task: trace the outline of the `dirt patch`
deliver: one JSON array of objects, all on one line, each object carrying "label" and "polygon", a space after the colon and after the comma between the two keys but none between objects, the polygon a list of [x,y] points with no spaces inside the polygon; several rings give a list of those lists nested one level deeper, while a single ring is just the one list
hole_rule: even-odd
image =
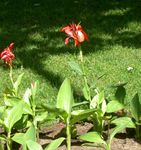
[{"label": "dirt patch", "polygon": [[[111,150],[141,150],[141,143],[140,141],[136,141],[135,138],[131,137],[129,138],[124,135],[121,135],[116,138],[113,139],[111,146]],[[59,124],[54,125],[48,128],[43,128],[40,135],[40,144],[44,147],[54,139],[58,138],[58,137],[62,136],[65,125],[63,123],[59,123]],[[82,141],[80,141],[76,139],[72,139],[72,150],[104,150],[103,148],[95,147],[82,146]],[[88,123],[85,123],[81,124],[76,124],[77,134],[78,135],[79,135],[83,134],[87,132],[93,127],[92,124]],[[66,144],[65,142],[56,150],[67,150],[66,148]]]}]

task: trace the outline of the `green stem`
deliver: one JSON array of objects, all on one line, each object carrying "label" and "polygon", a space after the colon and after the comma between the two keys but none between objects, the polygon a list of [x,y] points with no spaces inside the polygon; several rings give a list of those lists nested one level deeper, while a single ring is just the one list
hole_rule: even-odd
[{"label": "green stem", "polygon": [[71,150],[71,130],[70,121],[70,117],[68,117],[67,120],[66,128],[67,140],[67,150]]},{"label": "green stem", "polygon": [[106,150],[111,150],[111,143],[108,143],[106,147]]},{"label": "green stem", "polygon": [[7,135],[7,141],[6,146],[7,144],[7,150],[12,150],[12,145],[11,136],[11,132],[9,131]]},{"label": "green stem", "polygon": [[138,124],[136,127],[136,134],[137,138],[140,138],[140,126]]},{"label": "green stem", "polygon": [[109,120],[107,121],[108,123],[107,135],[109,138],[109,134],[110,132],[109,133],[110,129],[110,124],[111,122]]},{"label": "green stem", "polygon": [[38,122],[35,120],[36,114],[35,110],[36,112],[36,108],[33,107],[32,110],[33,108],[33,117],[32,115],[33,119],[33,123],[35,127],[36,131],[36,139],[38,143],[39,141],[39,133]]},{"label": "green stem", "polygon": [[14,83],[12,75],[13,70],[12,72],[12,66],[10,65],[9,64],[10,68],[10,73],[9,74],[12,85],[14,88]]},{"label": "green stem", "polygon": [[87,91],[88,95],[88,100],[91,101],[91,97],[90,90],[88,83],[87,77],[85,71],[84,67],[83,54],[81,46],[79,48],[80,52],[79,56],[80,54],[79,58],[80,57],[81,66],[83,74],[84,84],[85,87]]}]

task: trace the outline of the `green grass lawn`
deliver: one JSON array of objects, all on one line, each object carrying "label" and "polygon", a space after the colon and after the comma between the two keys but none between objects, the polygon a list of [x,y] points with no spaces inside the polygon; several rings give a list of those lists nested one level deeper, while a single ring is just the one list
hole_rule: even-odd
[{"label": "green grass lawn", "polygon": [[[73,73],[68,64],[68,61],[77,60],[78,50],[72,45],[64,45],[65,34],[59,32],[60,28],[72,22],[79,23],[81,20],[81,23],[89,37],[89,42],[85,42],[82,46],[85,61],[85,65],[89,82],[93,83],[99,76],[104,75],[97,83],[98,87],[102,88],[121,82],[127,82],[126,88],[127,90],[127,98],[130,99],[137,91],[141,96],[141,18],[141,4],[140,0],[97,0],[42,0],[38,1],[34,0],[27,1],[23,0],[18,1],[16,0],[0,0],[0,50],[2,51],[10,42],[14,42],[15,44],[14,52],[16,57],[13,64],[14,70],[14,78],[16,78],[20,73],[25,72],[21,87],[22,91],[31,85],[30,83],[37,80],[39,81],[39,89],[38,93],[39,101],[50,103],[55,103],[57,92],[63,80],[67,77],[71,78],[72,83],[75,93],[81,95],[81,91],[82,81],[80,77],[74,73]],[[2,100],[2,94],[6,86],[10,86],[8,75],[9,69],[4,66],[2,60],[0,63],[0,99]],[[131,72],[126,69],[130,67],[134,68]]]}]

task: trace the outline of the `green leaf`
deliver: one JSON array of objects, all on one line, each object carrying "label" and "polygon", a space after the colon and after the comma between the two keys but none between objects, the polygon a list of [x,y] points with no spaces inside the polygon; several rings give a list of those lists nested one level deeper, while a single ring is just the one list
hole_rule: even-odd
[{"label": "green leaf", "polygon": [[56,150],[61,144],[64,140],[66,138],[61,137],[57,139],[52,141],[44,150]]},{"label": "green leaf", "polygon": [[30,140],[26,141],[25,141],[28,148],[28,150],[43,150],[41,146],[41,145],[34,141]]},{"label": "green leaf", "polygon": [[83,72],[79,64],[73,61],[69,61],[71,62],[68,62],[70,67],[71,67],[71,69],[80,75],[83,75]]},{"label": "green leaf", "polygon": [[124,100],[126,95],[126,91],[124,87],[125,86],[118,86],[117,90],[115,94],[116,100],[117,100],[121,103],[124,104]]},{"label": "green leaf", "polygon": [[5,112],[5,116],[6,115],[4,119],[4,123],[8,130],[10,131],[15,123],[19,120],[21,119],[23,112],[23,107],[22,103],[20,103],[16,105],[11,109],[7,109]]},{"label": "green leaf", "polygon": [[105,100],[104,95],[104,91],[101,92],[94,96],[90,104],[91,109],[92,108],[96,108]]},{"label": "green leaf", "polygon": [[38,81],[37,81],[31,84],[31,94],[33,99],[35,100],[36,92],[37,94]]},{"label": "green leaf", "polygon": [[89,132],[87,133],[80,136],[79,135],[79,139],[89,142],[93,142],[102,144],[107,145],[102,136],[97,132]]},{"label": "green leaf", "polygon": [[107,104],[107,108],[106,112],[109,113],[115,112],[124,108],[124,105],[118,101],[117,100],[113,100],[111,101]]},{"label": "green leaf", "polygon": [[103,113],[104,114],[105,114],[107,107],[106,100],[103,100],[101,107],[101,109]]},{"label": "green leaf", "polygon": [[23,99],[29,106],[30,104],[30,99],[31,93],[31,89],[27,88],[24,94]]},{"label": "green leaf", "polygon": [[1,141],[6,141],[7,140],[5,136],[4,135],[0,135],[0,141],[3,140]]},{"label": "green leaf", "polygon": [[18,104],[21,100],[20,98],[13,96],[15,97],[11,96],[7,96],[5,93],[4,98],[4,102],[6,106],[10,106],[10,107]]},{"label": "green leaf", "polygon": [[34,141],[32,143],[36,141],[36,130],[34,125],[33,125],[25,132],[27,133],[16,133],[12,138],[12,140],[22,145],[24,150],[28,149],[26,147],[26,143],[27,145],[26,141]]},{"label": "green leaf", "polygon": [[79,103],[74,103],[72,107],[77,107],[83,105],[89,104],[89,102],[88,101],[84,101]]},{"label": "green leaf", "polygon": [[23,73],[19,75],[15,83],[14,82],[14,87],[16,94],[17,94],[19,86],[21,82],[22,78],[24,74],[25,73]]},{"label": "green leaf", "polygon": [[125,126],[127,125],[119,125],[121,126],[116,126],[112,131],[109,138],[109,146],[111,143],[113,138],[116,134],[120,132],[127,127]]},{"label": "green leaf", "polygon": [[88,86],[84,86],[82,90],[84,96],[86,100],[89,100],[89,87]]},{"label": "green leaf", "polygon": [[62,116],[65,120],[68,116],[68,115],[66,111],[59,108],[57,108],[54,106],[47,104],[48,105],[42,104],[42,107],[48,111],[48,112],[52,112],[53,113],[57,116]]},{"label": "green leaf", "polygon": [[24,105],[23,110],[23,114],[28,114],[33,115],[33,110],[32,112],[31,106],[24,101],[22,101],[23,103],[23,107]]},{"label": "green leaf", "polygon": [[75,124],[75,123],[87,118],[88,117],[94,113],[94,112],[98,110],[96,109],[89,109],[85,110],[76,110],[71,113],[71,121],[70,121],[72,125]]},{"label": "green leaf", "polygon": [[27,131],[25,135],[25,140],[29,141],[28,140],[36,141],[36,130],[34,125],[32,125]]},{"label": "green leaf", "polygon": [[135,94],[135,95],[131,101],[130,105],[131,113],[134,119],[138,122],[139,122],[139,119],[141,115],[141,107],[138,94]]},{"label": "green leaf", "polygon": [[46,112],[42,112],[38,113],[35,117],[35,122],[41,122],[47,118],[48,113]]},{"label": "green leaf", "polygon": [[25,143],[25,134],[23,133],[16,133],[12,138],[12,140],[22,145],[26,144]]},{"label": "green leaf", "polygon": [[4,113],[6,109],[6,107],[5,106],[1,106],[0,109],[0,119],[2,119],[3,121],[4,117]]},{"label": "green leaf", "polygon": [[66,78],[62,84],[59,90],[59,92],[57,98],[57,103],[56,107],[62,109],[66,111],[69,116],[71,113],[72,108],[74,100],[73,97],[73,93],[71,87],[70,80]]},{"label": "green leaf", "polygon": [[115,119],[110,122],[114,124],[117,126],[125,126],[127,128],[136,128],[136,127],[134,123],[131,119],[132,118],[126,117],[122,117]]}]

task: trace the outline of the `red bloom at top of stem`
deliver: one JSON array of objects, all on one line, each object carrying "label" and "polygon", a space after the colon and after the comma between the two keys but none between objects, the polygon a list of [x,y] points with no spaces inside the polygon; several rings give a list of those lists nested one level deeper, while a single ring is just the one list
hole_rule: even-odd
[{"label": "red bloom at top of stem", "polygon": [[14,47],[14,43],[11,43],[8,47],[4,49],[0,55],[0,57],[6,64],[11,65],[12,65],[12,61],[15,57],[13,53],[12,52],[12,51]]},{"label": "red bloom at top of stem", "polygon": [[81,25],[79,24],[77,25],[73,23],[69,25],[62,28],[61,31],[61,32],[65,32],[68,36],[65,40],[65,44],[68,44],[69,43],[69,39],[72,38],[73,38],[75,42],[75,46],[79,46],[80,44],[86,40],[88,41],[88,36],[84,30],[83,29]]}]

